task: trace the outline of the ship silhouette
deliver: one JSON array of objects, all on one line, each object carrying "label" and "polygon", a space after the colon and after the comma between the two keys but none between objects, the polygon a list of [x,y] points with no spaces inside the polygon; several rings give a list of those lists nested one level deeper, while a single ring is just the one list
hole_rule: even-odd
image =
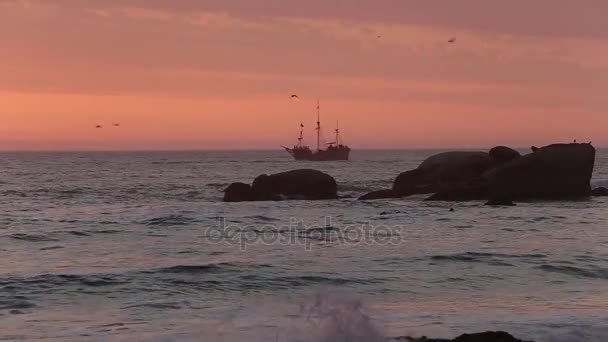
[{"label": "ship silhouette", "polygon": [[326,144],[328,146],[324,149],[321,149],[321,133],[320,110],[319,102],[317,100],[317,125],[316,129],[317,135],[317,146],[315,151],[303,143],[303,132],[304,126],[302,122],[300,125],[300,134],[298,138],[298,143],[292,148],[282,146],[289,154],[293,156],[295,160],[322,161],[326,161],[349,160],[349,156],[351,149],[347,145],[343,144],[338,125],[336,125],[334,141]]}]

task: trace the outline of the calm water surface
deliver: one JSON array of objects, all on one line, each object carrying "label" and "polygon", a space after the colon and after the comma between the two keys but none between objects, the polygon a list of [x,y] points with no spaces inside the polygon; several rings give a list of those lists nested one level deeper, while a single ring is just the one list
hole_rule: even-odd
[{"label": "calm water surface", "polygon": [[[544,341],[608,341],[608,198],[575,202],[529,202],[510,208],[485,208],[481,202],[459,203],[425,203],[421,197],[360,203],[352,198],[330,201],[221,203],[222,191],[231,181],[251,182],[258,174],[308,167],[324,170],[338,179],[341,196],[354,197],[371,190],[387,188],[399,172],[413,168],[435,151],[355,151],[350,162],[309,163],[292,161],[282,152],[16,153],[1,153],[0,179],[0,339],[200,341],[340,341],[340,330],[368,336],[369,342],[378,336],[422,335],[451,337],[465,332],[506,329],[519,337]],[[608,185],[608,151],[598,151],[593,185]]]}]

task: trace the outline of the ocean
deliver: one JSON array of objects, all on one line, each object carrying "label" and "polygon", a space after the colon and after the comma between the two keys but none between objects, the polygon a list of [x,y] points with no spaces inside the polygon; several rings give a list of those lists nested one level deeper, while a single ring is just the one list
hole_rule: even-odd
[{"label": "ocean", "polygon": [[[416,167],[425,158],[439,151],[428,150],[354,151],[348,162],[295,162],[284,151],[210,152],[0,152],[0,340],[125,341],[177,341],[366,342],[407,335],[445,337],[489,330],[505,330],[519,338],[540,341],[608,341],[608,197],[579,201],[520,202],[516,207],[485,207],[482,202],[423,202],[424,196],[368,202],[356,201],[356,197],[372,190],[388,188],[399,173]],[[340,200],[231,203],[222,203],[222,190],[233,181],[250,182],[259,174],[292,170],[298,168],[315,168],[333,175],[339,183]],[[608,150],[598,150],[593,185],[608,185]]]}]

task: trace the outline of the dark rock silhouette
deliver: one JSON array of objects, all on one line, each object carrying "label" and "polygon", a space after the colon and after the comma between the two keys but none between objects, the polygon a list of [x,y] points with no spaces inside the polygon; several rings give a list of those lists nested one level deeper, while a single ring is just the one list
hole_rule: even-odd
[{"label": "dark rock silhouette", "polygon": [[299,169],[270,175],[262,175],[257,177],[252,184],[253,191],[257,194],[263,196],[270,194],[278,195],[295,196],[301,195],[308,199],[337,199],[337,184],[334,178],[327,174],[317,170],[309,169]]},{"label": "dark rock silhouette", "polygon": [[222,199],[226,202],[232,202],[251,201],[255,199],[255,195],[254,195],[252,187],[248,184],[237,182],[238,183],[233,183],[227,187],[224,191],[224,199]]},{"label": "dark rock silhouette", "polygon": [[493,147],[489,152],[490,157],[496,162],[501,163],[508,162],[514,159],[521,157],[521,154],[517,151],[508,147],[502,146]]},{"label": "dark rock silhouette", "polygon": [[401,197],[416,194],[434,193],[440,191],[459,186],[479,177],[495,163],[487,152],[464,152],[458,151],[456,152],[447,152],[434,155],[425,160],[417,169],[401,173],[396,179],[393,185],[393,190],[397,196]]},{"label": "dark rock silhouette", "polygon": [[591,188],[590,183],[593,171],[595,159],[595,149],[592,145],[571,143],[573,144],[556,144],[539,148],[536,152],[521,157],[485,173],[483,177],[490,184],[492,197],[516,199],[569,199],[581,197],[587,197],[591,195]]},{"label": "dark rock silhouette", "polygon": [[598,187],[600,188],[593,189],[592,192],[592,196],[597,197],[603,197],[608,196],[608,189],[604,187]]},{"label": "dark rock silhouette", "polygon": [[504,164],[491,168],[478,179],[465,184],[440,191],[428,199],[431,200],[486,200],[495,198],[516,200],[525,199],[546,199],[553,200],[582,198],[591,196],[590,180],[592,176],[595,159],[595,148],[589,144],[555,144],[536,149],[533,153],[522,156]]},{"label": "dark rock silhouette", "polygon": [[224,201],[230,202],[247,201],[265,201],[289,199],[315,200],[328,199],[337,199],[337,183],[333,177],[320,171],[309,169],[299,169],[270,175],[261,175],[256,178],[251,186],[243,183],[233,183],[225,190]]},{"label": "dark rock silhouette", "polygon": [[379,190],[368,193],[358,198],[358,200],[372,200],[383,199],[396,198],[398,197],[393,190],[389,189],[385,189],[383,190]]},{"label": "dark rock silhouette", "polygon": [[424,337],[420,338],[403,337],[397,339],[398,341],[419,342],[532,342],[530,341],[524,341],[516,338],[509,334],[505,332],[500,331],[498,332],[487,332],[471,334],[464,334],[456,338],[451,340],[445,339],[436,339]]}]

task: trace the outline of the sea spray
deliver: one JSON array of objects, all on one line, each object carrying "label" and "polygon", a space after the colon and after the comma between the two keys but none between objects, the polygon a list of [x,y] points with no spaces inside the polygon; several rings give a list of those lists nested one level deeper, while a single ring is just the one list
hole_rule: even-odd
[{"label": "sea spray", "polygon": [[317,294],[310,303],[301,304],[300,309],[300,313],[306,317],[306,323],[312,327],[311,331],[317,331],[320,336],[313,336],[310,341],[319,342],[381,342],[386,341],[378,329],[372,321],[361,299],[356,298],[343,295]]}]

